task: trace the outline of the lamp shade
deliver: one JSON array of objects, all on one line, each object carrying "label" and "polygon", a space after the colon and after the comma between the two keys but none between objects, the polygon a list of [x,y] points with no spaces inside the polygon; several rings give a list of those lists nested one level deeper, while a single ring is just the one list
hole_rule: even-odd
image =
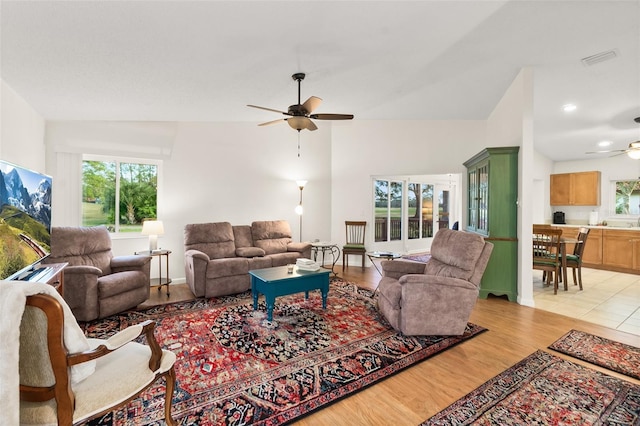
[{"label": "lamp shade", "polygon": [[629,145],[629,149],[627,152],[628,157],[632,158],[637,160],[640,159],[640,141],[638,141],[630,144]]},{"label": "lamp shade", "polygon": [[144,235],[163,235],[164,231],[163,222],[158,220],[148,220],[143,222],[143,225],[141,233]]}]

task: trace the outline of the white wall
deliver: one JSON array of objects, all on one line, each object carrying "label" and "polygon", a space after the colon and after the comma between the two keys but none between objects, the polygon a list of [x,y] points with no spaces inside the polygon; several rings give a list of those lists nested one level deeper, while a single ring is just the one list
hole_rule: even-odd
[{"label": "white wall", "polygon": [[[355,120],[348,125],[337,125],[333,127],[331,170],[331,196],[332,210],[331,214],[332,232],[331,239],[336,242],[344,242],[344,220],[366,220],[369,224],[373,223],[373,196],[372,177],[383,175],[417,175],[464,174],[466,170],[462,163],[485,147],[486,121],[397,121],[389,120],[371,121]],[[391,242],[382,247],[374,243],[373,231],[369,230],[366,234],[366,245],[369,250],[379,249],[403,251],[402,242]]]},{"label": "white wall", "polygon": [[34,109],[11,88],[4,81],[0,80],[0,159],[46,174],[45,163],[45,147],[44,143],[45,121]]}]

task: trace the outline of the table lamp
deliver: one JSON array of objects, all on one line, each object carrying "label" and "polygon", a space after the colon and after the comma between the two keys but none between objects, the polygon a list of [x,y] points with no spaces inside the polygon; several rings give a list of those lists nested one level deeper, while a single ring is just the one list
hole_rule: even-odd
[{"label": "table lamp", "polygon": [[156,220],[147,220],[143,222],[141,234],[149,236],[149,251],[154,251],[158,249],[157,238],[158,240],[158,235],[164,235],[164,230],[162,221]]}]

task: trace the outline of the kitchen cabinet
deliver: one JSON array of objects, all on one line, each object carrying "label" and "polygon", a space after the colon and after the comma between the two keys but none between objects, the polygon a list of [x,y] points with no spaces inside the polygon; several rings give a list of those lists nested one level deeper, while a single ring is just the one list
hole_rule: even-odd
[{"label": "kitchen cabinet", "polygon": [[465,229],[470,232],[474,232],[484,236],[486,241],[491,242],[494,246],[490,259],[482,279],[480,289],[480,297],[485,298],[490,294],[505,296],[511,301],[517,300],[517,286],[518,242],[517,238],[518,158],[519,147],[498,147],[485,149],[463,163],[467,170],[467,223]]},{"label": "kitchen cabinet", "polygon": [[589,171],[585,172],[554,174],[550,175],[550,205],[555,206],[595,206],[600,205],[600,177],[601,175],[599,171]]},{"label": "kitchen cabinet", "polygon": [[640,231],[618,230],[614,230],[604,229],[602,238],[603,266],[608,269],[624,271],[628,270],[629,272],[640,271]]}]

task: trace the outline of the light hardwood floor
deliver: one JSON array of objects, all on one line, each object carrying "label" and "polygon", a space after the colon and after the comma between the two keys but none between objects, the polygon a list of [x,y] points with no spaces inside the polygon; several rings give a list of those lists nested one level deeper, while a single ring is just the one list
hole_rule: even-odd
[{"label": "light hardwood floor", "polygon": [[[550,351],[546,347],[572,329],[577,329],[636,346],[640,346],[639,336],[581,320],[538,309],[518,305],[499,298],[491,297],[485,300],[479,299],[471,318],[472,322],[487,327],[489,331],[420,363],[410,367],[357,393],[303,418],[293,424],[301,426],[338,425],[417,425],[493,377],[538,349]],[[363,287],[375,288],[379,279],[378,272],[372,267],[362,269],[354,266],[347,268],[344,275],[338,266],[339,277],[359,283]],[[171,296],[168,301],[164,289],[160,295],[154,288],[148,304],[163,303],[193,297],[185,285],[171,285]],[[640,381],[561,355],[575,362],[640,385]]]}]

